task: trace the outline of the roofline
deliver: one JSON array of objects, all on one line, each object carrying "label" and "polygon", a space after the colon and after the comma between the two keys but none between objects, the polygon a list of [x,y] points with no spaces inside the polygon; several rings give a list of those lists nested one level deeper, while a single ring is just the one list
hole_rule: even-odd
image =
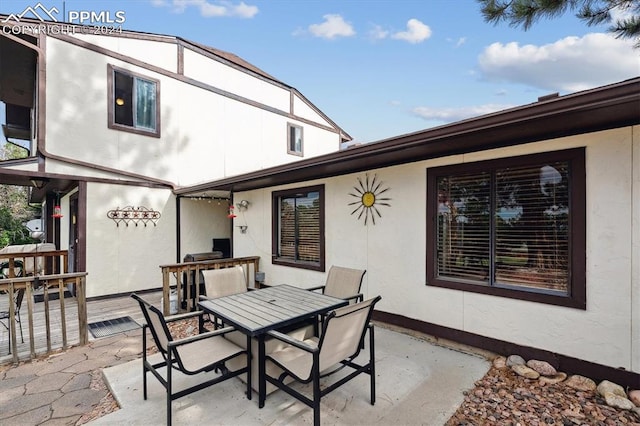
[{"label": "roofline", "polygon": [[550,99],[542,99],[534,103],[441,126],[399,136],[308,159],[175,190],[177,196],[209,190],[243,191],[330,177],[451,155],[516,145],[640,124],[640,76],[629,80]]}]

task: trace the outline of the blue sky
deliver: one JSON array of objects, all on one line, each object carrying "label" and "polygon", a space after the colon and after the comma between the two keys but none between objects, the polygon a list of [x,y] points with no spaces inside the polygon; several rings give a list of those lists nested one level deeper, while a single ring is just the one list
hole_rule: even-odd
[{"label": "blue sky", "polygon": [[[485,23],[476,0],[364,0],[325,1],[303,0],[130,0],[126,1],[42,0],[44,7],[55,7],[69,15],[69,11],[109,11],[114,18],[118,11],[124,12],[123,29],[173,35],[234,53],[282,81],[296,88],[358,142],[375,141],[533,102],[540,96],[556,92],[563,94],[600,86],[640,75],[640,50],[633,50],[631,41],[617,40],[606,33],[606,26],[588,27],[570,13],[557,19],[540,21],[528,31],[501,24],[497,26]],[[0,14],[19,13],[38,1],[0,0]]]}]

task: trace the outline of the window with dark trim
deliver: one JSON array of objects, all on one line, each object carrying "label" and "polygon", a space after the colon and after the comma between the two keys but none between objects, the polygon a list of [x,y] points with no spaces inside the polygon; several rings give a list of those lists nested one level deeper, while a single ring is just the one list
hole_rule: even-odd
[{"label": "window with dark trim", "polygon": [[303,127],[290,123],[289,122],[287,126],[288,134],[288,145],[287,152],[294,155],[303,156]]},{"label": "window with dark trim", "polygon": [[586,309],[585,184],[584,148],[433,168],[427,169],[427,284],[454,289]]},{"label": "window with dark trim", "polygon": [[274,264],[284,265],[321,271],[325,270],[324,253],[324,185],[315,186],[272,192],[273,215],[272,260]]},{"label": "window with dark trim", "polygon": [[158,80],[146,77],[108,64],[108,88],[109,92],[108,99],[108,127],[114,129],[152,136],[160,138],[160,84]]}]

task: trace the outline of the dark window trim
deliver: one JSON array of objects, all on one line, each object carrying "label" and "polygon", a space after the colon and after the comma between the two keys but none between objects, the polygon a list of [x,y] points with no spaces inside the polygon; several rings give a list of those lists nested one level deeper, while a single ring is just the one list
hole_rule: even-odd
[{"label": "dark window trim", "polygon": [[[312,270],[323,272],[325,271],[325,208],[324,185],[313,185],[315,186],[300,187],[277,191],[272,192],[272,264]],[[320,221],[319,225],[320,243],[320,261],[317,263],[294,261],[282,259],[278,257],[278,247],[279,229],[278,225],[279,211],[279,198],[308,192],[319,192],[319,213]]]},{"label": "dark window trim", "polygon": [[[293,155],[303,157],[304,155],[304,127],[293,123],[287,123],[287,153]],[[300,151],[291,150],[291,128],[299,128],[302,138],[301,149]]]},{"label": "dark window trim", "polygon": [[[108,128],[110,129],[159,138],[161,135],[161,130],[160,112],[161,106],[160,97],[161,93],[160,88],[160,80],[151,77],[109,64],[107,66],[108,75],[107,84],[108,95],[107,93],[108,107]],[[155,131],[147,130],[139,128],[123,125],[115,122],[114,111],[114,105],[115,101],[114,96],[114,71],[116,71],[136,77],[148,81],[154,82],[156,87],[156,127]]]},{"label": "dark window trim", "polygon": [[[586,310],[586,191],[585,148],[572,149],[484,161],[427,168],[427,204],[426,269],[427,285],[489,295],[568,307]],[[568,295],[556,295],[533,290],[504,288],[493,286],[487,286],[437,278],[436,273],[435,233],[437,205],[437,195],[436,178],[445,175],[486,171],[487,169],[522,166],[553,161],[568,161],[570,165],[570,190],[569,199],[571,212],[569,222],[571,239],[569,243],[571,260],[570,265]]]}]

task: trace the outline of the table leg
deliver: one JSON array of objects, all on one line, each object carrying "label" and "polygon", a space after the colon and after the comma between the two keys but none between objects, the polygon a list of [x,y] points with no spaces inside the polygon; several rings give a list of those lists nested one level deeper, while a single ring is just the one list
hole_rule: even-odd
[{"label": "table leg", "polygon": [[250,401],[252,397],[252,379],[251,381],[252,375],[252,341],[251,337],[247,334],[247,370],[248,368],[247,375],[247,397]]},{"label": "table leg", "polygon": [[266,385],[265,370],[266,366],[265,345],[265,334],[261,334],[257,336],[258,342],[258,380],[259,408],[263,408],[265,403],[266,395]]}]

